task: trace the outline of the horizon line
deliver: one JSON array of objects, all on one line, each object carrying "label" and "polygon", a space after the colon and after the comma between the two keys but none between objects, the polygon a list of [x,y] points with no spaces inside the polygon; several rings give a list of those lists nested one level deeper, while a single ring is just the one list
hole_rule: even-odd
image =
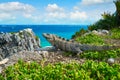
[{"label": "horizon line", "polygon": [[54,25],[52,26],[57,25],[91,25],[89,24],[0,24],[0,25],[4,25],[2,26],[7,25],[29,25],[27,26],[32,25]]}]

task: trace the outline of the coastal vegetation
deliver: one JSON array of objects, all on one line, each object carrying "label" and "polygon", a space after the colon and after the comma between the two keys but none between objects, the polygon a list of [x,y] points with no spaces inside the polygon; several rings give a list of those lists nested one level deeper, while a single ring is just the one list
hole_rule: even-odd
[{"label": "coastal vegetation", "polygon": [[[110,42],[110,39],[112,43],[113,40],[114,41],[115,40],[117,41],[118,40],[119,42],[120,38],[120,0],[116,0],[115,2],[114,0],[114,3],[116,7],[116,12],[112,14],[107,12],[107,13],[105,12],[102,14],[102,18],[95,23],[93,24],[88,26],[88,30],[81,29],[81,30],[75,33],[72,37],[72,39],[73,39],[78,42],[84,44],[84,43],[86,44],[101,45],[105,45],[103,44],[108,45],[109,45],[109,43],[105,43],[107,42]],[[108,30],[109,32],[109,34],[104,36],[93,34],[92,33],[87,35],[83,35],[86,33],[92,32],[94,30]],[[110,43],[111,46],[113,43],[112,44]]]},{"label": "coastal vegetation", "polygon": [[115,2],[114,0],[114,3],[116,7],[116,12],[112,14],[104,12],[104,14],[102,14],[102,19],[101,19],[95,23],[89,26],[89,30],[102,29],[108,29],[109,30],[113,28],[119,28],[120,24],[120,0],[116,0]]},{"label": "coastal vegetation", "polygon": [[39,36],[35,36],[35,38],[38,42],[39,39]]},{"label": "coastal vegetation", "polygon": [[[75,41],[80,43],[85,44],[98,45],[113,45],[113,42],[111,42],[115,40],[119,42],[120,38],[120,28],[111,28],[113,29],[109,30],[109,34],[105,35],[100,35],[93,33],[92,32],[85,35],[80,35],[82,36],[74,35],[77,36],[73,38]],[[80,34],[82,34],[81,31]],[[116,43],[115,41],[114,43]],[[109,42],[109,43],[108,44],[108,42]]]},{"label": "coastal vegetation", "polygon": [[[81,30],[75,33],[72,37],[74,40],[80,43],[85,44],[100,45],[115,45],[120,46],[120,0],[115,0],[117,1],[114,1],[116,8],[116,12],[112,14],[110,13],[106,13],[106,12],[102,14],[102,19],[101,19],[95,23],[91,25],[88,26],[88,30],[81,29]],[[110,58],[114,58],[115,59],[117,64],[120,64],[120,49],[117,49],[115,50],[98,51],[87,51],[82,53],[84,54],[80,54],[80,56],[79,57],[83,59],[92,60],[100,62],[108,62],[106,61]],[[91,34],[83,35],[86,33],[92,32],[94,30],[108,30],[109,32],[109,34],[108,35],[100,36],[102,35]],[[120,68],[118,71],[118,72],[120,76]],[[71,55],[70,52],[69,54]],[[105,79],[100,79],[103,80]],[[110,80],[112,80],[111,78]],[[113,80],[115,80],[114,78]]]},{"label": "coastal vegetation", "polygon": [[10,32],[11,34],[15,34],[15,32]]},{"label": "coastal vegetation", "polygon": [[116,12],[111,14],[112,13],[106,12],[104,12],[101,16],[103,17],[95,23],[88,26],[88,30],[81,29],[81,30],[75,33],[72,37],[73,38],[77,38],[75,37],[80,36],[86,32],[99,29],[104,29],[111,30],[115,28],[119,30],[120,28],[120,0],[116,0],[115,2],[114,0],[114,3],[116,7]]},{"label": "coastal vegetation", "polygon": [[112,34],[111,34],[110,38],[115,39],[120,39],[120,28],[113,28],[115,29],[111,29]]},{"label": "coastal vegetation", "polygon": [[[109,58],[119,59],[120,57],[120,49],[115,49],[117,50],[113,50],[99,51],[87,51],[80,55],[80,58],[84,58],[90,60],[102,61],[106,62]],[[117,60],[116,59],[116,61],[117,61]]]},{"label": "coastal vegetation", "polygon": [[88,29],[91,30],[104,29],[105,29],[109,30],[118,26],[116,19],[116,15],[115,14],[105,13],[103,14],[102,15],[102,19],[101,19],[95,23],[91,25],[90,25]]},{"label": "coastal vegetation", "polygon": [[98,45],[104,45],[104,41],[102,37],[94,34],[87,34],[89,35],[79,37],[78,36],[75,40],[80,43],[85,44]]},{"label": "coastal vegetation", "polygon": [[73,39],[86,33],[88,31],[86,30],[82,28],[82,29],[79,30],[81,31],[78,31],[73,35],[72,36]]},{"label": "coastal vegetation", "polygon": [[13,66],[9,66],[4,72],[4,73],[0,75],[1,80],[5,80],[3,79],[10,80],[24,80],[22,79],[29,80],[80,80],[78,79],[85,80],[92,80],[90,79],[95,80],[118,80],[120,79],[120,75],[119,70],[120,72],[120,66],[119,64],[115,64],[111,66],[107,63],[103,62],[96,62],[91,60],[84,62],[86,63],[80,64],[79,63],[72,61],[74,62],[66,63],[57,63],[53,65],[53,64],[44,65],[44,62],[43,62],[39,64],[35,62],[27,63],[20,60],[18,63]]}]

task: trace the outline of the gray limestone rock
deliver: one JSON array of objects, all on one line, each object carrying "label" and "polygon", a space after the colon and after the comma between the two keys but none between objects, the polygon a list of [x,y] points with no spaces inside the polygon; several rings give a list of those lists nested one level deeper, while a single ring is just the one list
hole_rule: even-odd
[{"label": "gray limestone rock", "polygon": [[115,63],[115,59],[113,58],[109,58],[107,62],[110,64],[111,64]]},{"label": "gray limestone rock", "polygon": [[107,30],[93,30],[92,33],[98,35],[108,35],[109,33],[109,31]]},{"label": "gray limestone rock", "polygon": [[40,48],[40,40],[38,39],[36,39],[36,37],[33,31],[31,30],[33,29],[28,29],[30,28],[26,29],[25,29],[15,33],[0,33],[0,60],[1,60],[11,55],[13,55],[13,54],[23,50],[31,51],[35,51],[33,50]]}]

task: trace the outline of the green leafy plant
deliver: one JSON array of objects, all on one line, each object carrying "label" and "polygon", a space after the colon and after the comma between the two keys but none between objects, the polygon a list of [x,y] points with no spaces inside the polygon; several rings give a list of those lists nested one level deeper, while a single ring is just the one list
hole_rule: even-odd
[{"label": "green leafy plant", "polygon": [[118,26],[117,24],[116,17],[114,14],[107,13],[103,13],[105,14],[102,14],[102,19],[101,19],[92,25],[89,26],[88,29],[91,30],[104,29],[105,29],[109,30]]},{"label": "green leafy plant", "polygon": [[104,45],[104,41],[100,36],[93,34],[87,34],[89,35],[78,37],[77,36],[76,41],[83,44],[87,44],[98,45]]},{"label": "green leafy plant", "polygon": [[116,7],[116,12],[112,14],[108,13],[106,13],[102,14],[102,19],[101,19],[94,24],[89,26],[88,30],[89,28],[89,30],[100,29],[111,29],[117,27],[117,29],[120,25],[120,0],[116,0],[115,2],[114,0],[114,3]]},{"label": "green leafy plant", "polygon": [[0,79],[3,80],[81,80],[79,79],[84,80],[84,79],[87,80],[92,80],[90,79],[95,80],[119,80],[120,78],[120,66],[119,64],[115,64],[111,66],[108,64],[104,62],[100,62],[88,61],[84,62],[86,63],[80,64],[76,62],[72,62],[64,64],[62,63],[57,63],[53,65],[51,64],[46,65],[48,66],[40,66],[42,65],[35,62],[27,63],[20,60],[18,63],[13,66],[9,66],[0,76]]},{"label": "green leafy plant", "polygon": [[80,55],[80,58],[84,58],[88,59],[101,61],[105,61],[109,58],[120,58],[120,49],[115,49],[117,50],[113,50],[101,51],[87,51]]},{"label": "green leafy plant", "polygon": [[77,32],[73,35],[72,36],[73,39],[86,33],[88,31],[86,30],[82,28],[83,29],[79,29],[81,30]]},{"label": "green leafy plant", "polygon": [[111,34],[110,38],[115,39],[120,39],[120,28],[113,28],[115,29],[111,29]]},{"label": "green leafy plant", "polygon": [[11,34],[15,34],[17,32],[10,32]]},{"label": "green leafy plant", "polygon": [[116,21],[119,26],[120,26],[120,0],[115,0],[117,1],[114,1],[116,8]]},{"label": "green leafy plant", "polygon": [[39,36],[35,36],[35,38],[38,42],[39,39]]}]

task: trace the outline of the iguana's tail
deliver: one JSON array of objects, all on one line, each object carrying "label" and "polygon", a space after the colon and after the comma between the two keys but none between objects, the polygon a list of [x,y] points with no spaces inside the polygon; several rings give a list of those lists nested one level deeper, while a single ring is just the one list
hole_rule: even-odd
[{"label": "iguana's tail", "polygon": [[109,50],[119,49],[120,47],[120,46],[110,46],[106,45],[102,46],[90,45],[89,45],[83,44],[85,45],[80,45],[80,49],[83,51],[96,51]]}]

